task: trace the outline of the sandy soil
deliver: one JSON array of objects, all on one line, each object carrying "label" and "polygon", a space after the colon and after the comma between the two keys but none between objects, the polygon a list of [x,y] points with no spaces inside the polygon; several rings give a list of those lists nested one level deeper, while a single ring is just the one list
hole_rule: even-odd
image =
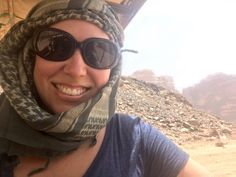
[{"label": "sandy soil", "polygon": [[229,140],[225,143],[223,147],[217,147],[215,143],[216,142],[199,142],[181,146],[189,153],[192,158],[199,162],[207,168],[214,176],[215,177],[236,177],[236,139],[234,140]]}]

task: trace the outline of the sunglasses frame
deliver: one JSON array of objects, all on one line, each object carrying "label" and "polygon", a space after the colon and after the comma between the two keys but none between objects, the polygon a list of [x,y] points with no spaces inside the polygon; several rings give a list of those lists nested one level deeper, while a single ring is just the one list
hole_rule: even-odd
[{"label": "sunglasses frame", "polygon": [[[89,66],[96,69],[110,69],[114,68],[117,64],[121,57],[121,51],[119,46],[115,43],[108,39],[102,38],[90,38],[86,39],[83,41],[79,42],[69,33],[63,30],[62,30],[55,28],[44,28],[44,29],[37,31],[37,32],[34,36],[33,43],[33,47],[36,54],[37,55],[46,60],[54,62],[60,62],[68,60],[72,55],[73,57],[74,52],[78,49],[80,50],[82,57],[85,63]],[[70,40],[70,42],[73,42],[71,46],[72,46],[67,56],[63,58],[54,58],[46,57],[38,48],[38,41],[41,33],[46,31],[54,31],[58,33],[59,34],[63,34],[66,38]],[[94,41],[98,41],[100,43],[107,43],[111,46],[112,46],[114,53],[115,53],[114,60],[109,66],[99,66],[91,64],[87,56],[86,46],[92,42]]]}]

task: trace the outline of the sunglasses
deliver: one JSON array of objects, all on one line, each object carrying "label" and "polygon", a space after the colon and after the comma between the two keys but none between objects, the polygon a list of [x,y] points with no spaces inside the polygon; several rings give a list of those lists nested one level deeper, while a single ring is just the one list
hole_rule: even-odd
[{"label": "sunglasses", "polygon": [[74,53],[77,48],[79,48],[84,61],[88,66],[98,69],[109,69],[113,68],[117,64],[120,57],[120,50],[118,46],[110,40],[101,38],[89,38],[81,42],[76,41],[72,35],[62,30],[54,28],[49,28],[41,30],[37,33],[33,41],[33,46],[35,51],[37,55],[47,60],[57,62],[64,61],[70,58]]}]

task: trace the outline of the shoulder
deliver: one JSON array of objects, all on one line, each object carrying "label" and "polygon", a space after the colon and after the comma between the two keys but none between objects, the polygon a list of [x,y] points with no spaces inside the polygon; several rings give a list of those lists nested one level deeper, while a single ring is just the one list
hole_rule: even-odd
[{"label": "shoulder", "polygon": [[[126,114],[122,114],[120,113],[114,115],[108,125],[108,127],[112,127],[112,131],[119,131],[119,133],[124,133],[127,137],[128,135],[135,136],[133,135],[142,137],[148,135],[152,129],[156,129],[150,125],[146,123],[140,118],[136,116]],[[156,134],[157,133],[160,131],[156,130]]]},{"label": "shoulder", "polygon": [[134,133],[138,135],[136,136],[141,136],[141,137],[145,143],[149,139],[160,139],[158,140],[167,139],[169,142],[169,140],[163,133],[159,131],[159,129],[142,120],[141,118],[136,116],[126,114],[122,114],[120,113],[114,115],[108,125],[110,127],[112,127],[113,131],[115,130],[119,130],[125,132],[126,136],[129,133]]},{"label": "shoulder", "polygon": [[107,127],[109,132],[115,136],[118,134],[124,139],[124,138],[128,138],[134,140],[139,143],[143,151],[147,156],[151,156],[154,154],[160,154],[165,155],[164,150],[168,153],[167,150],[172,152],[172,155],[174,150],[177,154],[179,152],[183,153],[182,152],[179,147],[166,136],[157,128],[145,122],[141,119],[138,117],[132,116],[125,114],[115,114],[112,118],[108,126]]},{"label": "shoulder", "polygon": [[115,113],[111,119],[110,124],[115,125],[122,125],[123,128],[127,128],[131,126],[136,126],[142,124],[142,122],[140,118],[135,116],[130,115],[126,114],[118,113],[116,115]]},{"label": "shoulder", "polygon": [[132,144],[138,141],[140,141],[140,136],[141,126],[142,122],[140,118],[132,116],[125,114],[114,114],[110,121],[109,122],[106,127],[106,134],[109,135],[109,138],[115,140],[120,143],[124,143],[124,142],[131,145]]},{"label": "shoulder", "polygon": [[[113,116],[111,121],[112,131],[118,130],[119,134],[123,141],[121,142],[128,142],[128,145],[132,144],[136,146],[138,150],[140,158],[141,158],[146,172],[148,171],[148,176],[152,177],[153,176],[177,176],[177,175],[187,162],[189,157],[186,153],[182,150],[172,141],[155,127],[141,120],[140,118],[123,114],[117,114]],[[158,175],[156,174],[158,170]]]}]

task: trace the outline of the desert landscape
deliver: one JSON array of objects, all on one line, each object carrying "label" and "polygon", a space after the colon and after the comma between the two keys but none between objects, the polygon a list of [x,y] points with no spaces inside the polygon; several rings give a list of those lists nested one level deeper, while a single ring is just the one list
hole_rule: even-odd
[{"label": "desert landscape", "polygon": [[[211,78],[203,82],[203,87],[190,88],[185,91],[185,97],[188,97],[190,101],[192,97],[197,95],[197,91],[201,94],[197,100],[195,97],[195,102],[190,102],[175,90],[172,78],[166,77],[157,77],[150,71],[143,71],[140,73],[135,73],[134,77],[138,79],[143,79],[154,84],[149,84],[134,79],[126,78],[122,78],[118,94],[117,111],[134,115],[139,116],[145,121],[155,126],[180,146],[188,152],[191,157],[205,166],[213,175],[213,177],[236,177],[236,124],[224,120],[219,117],[218,116],[225,115],[229,116],[228,120],[232,120],[231,115],[235,114],[236,102],[236,95],[226,97],[228,100],[223,99],[225,95],[218,95],[221,94],[230,93],[234,94],[236,85],[232,86],[232,83],[236,83],[236,79],[229,78],[231,82],[227,82],[231,84],[226,86],[226,81],[225,76],[219,76],[224,77],[223,82],[216,81],[217,85],[208,82],[213,79]],[[19,5],[19,3],[26,2],[21,0],[14,1],[16,6],[21,8],[13,8],[17,17],[22,17],[28,7],[25,5]],[[195,108],[203,108],[204,105],[208,111],[210,101],[214,103],[214,107],[211,108],[220,112],[217,117]],[[7,30],[10,24],[8,24],[5,18],[0,18],[0,38]],[[202,89],[207,85],[207,88],[219,88],[214,92],[206,88],[204,93]],[[28,0],[25,4],[29,5],[39,0]],[[2,12],[6,5],[0,3]],[[9,22],[13,22],[19,20],[16,17]],[[222,92],[227,87],[229,90]],[[216,92],[217,96],[211,94]],[[216,105],[216,100],[220,103]],[[2,91],[0,87],[0,95]],[[226,101],[228,101],[226,106]]]},{"label": "desert landscape", "polygon": [[215,144],[211,142],[204,142],[192,143],[183,146],[185,150],[189,153],[191,157],[205,166],[213,175],[213,177],[235,177],[236,175],[236,140],[231,140],[223,147],[219,147],[215,146]]},{"label": "desert landscape", "polygon": [[213,142],[201,142],[193,143],[182,145],[183,148],[189,153],[191,157],[205,166],[214,176],[215,177],[235,177],[236,175],[236,128],[233,129],[233,130],[231,139],[227,140],[227,142],[221,146],[215,146],[217,145]]},{"label": "desert landscape", "polygon": [[[204,80],[194,87],[186,89],[184,96],[190,99],[195,106],[205,110],[209,112],[213,112],[219,116],[225,118],[226,120],[233,121],[235,120],[235,91],[235,82],[236,76],[226,75],[220,73],[208,77]],[[216,142],[203,142],[186,144],[182,146],[192,157],[203,164],[207,169],[213,173],[214,177],[235,177],[236,175],[236,124],[233,124],[232,131],[232,135],[230,139],[226,140],[223,144],[216,146]],[[209,89],[203,89],[207,87]]]}]

